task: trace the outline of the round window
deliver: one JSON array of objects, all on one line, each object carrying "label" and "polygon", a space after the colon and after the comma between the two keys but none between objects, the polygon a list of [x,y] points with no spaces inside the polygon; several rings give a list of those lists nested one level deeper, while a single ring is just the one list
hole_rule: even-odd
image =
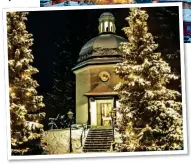
[{"label": "round window", "polygon": [[110,78],[110,74],[108,72],[104,71],[102,71],[99,75],[99,76],[101,80],[101,81],[105,82],[109,80]]}]

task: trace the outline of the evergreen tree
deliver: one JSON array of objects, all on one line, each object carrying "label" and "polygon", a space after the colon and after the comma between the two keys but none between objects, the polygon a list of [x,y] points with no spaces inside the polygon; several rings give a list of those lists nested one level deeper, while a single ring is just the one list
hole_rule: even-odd
[{"label": "evergreen tree", "polygon": [[[60,40],[57,41],[56,46],[56,55],[55,59],[53,63],[53,73],[54,83],[52,92],[47,94],[47,96],[46,105],[48,109],[47,114],[47,118],[51,117],[55,117],[59,114],[62,115],[66,115],[65,119],[67,120],[67,113],[71,108],[74,112],[75,106],[75,82],[74,78],[75,78],[74,74],[72,72],[72,68],[74,67],[72,55],[70,52],[71,44],[69,40],[66,37],[64,38],[61,37]],[[60,121],[65,121],[63,120],[59,120],[58,118],[59,121],[57,126],[60,127]]]},{"label": "evergreen tree", "polygon": [[44,118],[45,114],[41,110],[44,105],[42,101],[43,97],[37,95],[36,89],[38,85],[37,81],[32,79],[32,75],[38,73],[38,70],[31,65],[33,61],[33,56],[30,48],[33,43],[32,34],[29,34],[26,28],[25,22],[27,19],[27,12],[11,12],[7,14],[7,21],[8,43],[8,49],[9,81],[10,104],[11,130],[11,146],[13,155],[21,155],[42,154],[42,148],[40,145],[41,136],[43,131],[43,125],[39,122]]},{"label": "evergreen tree", "polygon": [[118,123],[126,138],[124,143],[121,145],[121,151],[135,151],[158,150],[172,150],[183,149],[182,114],[181,95],[178,91],[166,88],[167,84],[172,80],[179,78],[172,73],[170,66],[162,58],[160,53],[155,52],[158,46],[155,42],[151,33],[148,32],[148,27],[147,22],[148,18],[148,14],[143,10],[137,8],[131,9],[130,16],[126,19],[130,26],[123,29],[130,42],[121,44],[120,49],[124,54],[122,58],[122,62],[117,64],[115,67],[115,73],[123,80],[114,89],[119,92],[120,99],[120,106],[118,110],[121,116]]}]

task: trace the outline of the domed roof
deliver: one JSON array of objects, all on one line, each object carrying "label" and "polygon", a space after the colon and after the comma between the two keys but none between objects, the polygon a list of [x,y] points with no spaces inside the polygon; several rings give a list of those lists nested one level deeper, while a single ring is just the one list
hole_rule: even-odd
[{"label": "domed roof", "polygon": [[114,49],[119,48],[120,43],[122,42],[126,42],[128,41],[124,38],[120,36],[114,34],[110,34],[106,33],[107,34],[103,34],[96,37],[87,42],[82,48],[79,54],[79,57],[90,52],[94,49],[99,48]]},{"label": "domed roof", "polygon": [[115,19],[113,15],[113,14],[106,12],[100,16],[99,21],[99,28],[98,26],[99,31],[99,35],[96,37],[88,41],[82,48],[79,54],[79,59],[78,57],[77,65],[72,69],[74,70],[83,67],[87,65],[96,64],[107,64],[118,63],[121,59],[121,53],[119,49],[120,43],[122,42],[126,42],[128,41],[124,38],[115,34],[116,30],[115,23],[114,24]]},{"label": "domed roof", "polygon": [[114,17],[112,13],[108,12],[104,12],[100,17],[109,16]]}]

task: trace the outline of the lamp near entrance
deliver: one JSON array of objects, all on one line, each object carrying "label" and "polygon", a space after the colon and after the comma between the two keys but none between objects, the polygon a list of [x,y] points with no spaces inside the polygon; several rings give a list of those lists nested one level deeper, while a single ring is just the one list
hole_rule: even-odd
[{"label": "lamp near entrance", "polygon": [[73,116],[74,113],[70,110],[69,111],[67,114],[69,119],[72,120]]},{"label": "lamp near entrance", "polygon": [[116,116],[116,109],[114,107],[110,112],[112,118],[115,118]]},{"label": "lamp near entrance", "polygon": [[73,113],[70,109],[68,113],[67,112],[68,117],[70,120],[70,154],[72,151],[72,138],[71,127],[73,115]]}]

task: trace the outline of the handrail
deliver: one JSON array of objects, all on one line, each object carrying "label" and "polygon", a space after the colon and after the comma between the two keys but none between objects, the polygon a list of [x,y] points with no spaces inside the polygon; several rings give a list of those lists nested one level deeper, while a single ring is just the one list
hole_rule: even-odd
[{"label": "handrail", "polygon": [[82,148],[83,144],[83,132],[84,134],[84,139],[85,137],[85,132],[87,128],[87,125],[82,124],[83,129],[80,137],[81,145]]}]

